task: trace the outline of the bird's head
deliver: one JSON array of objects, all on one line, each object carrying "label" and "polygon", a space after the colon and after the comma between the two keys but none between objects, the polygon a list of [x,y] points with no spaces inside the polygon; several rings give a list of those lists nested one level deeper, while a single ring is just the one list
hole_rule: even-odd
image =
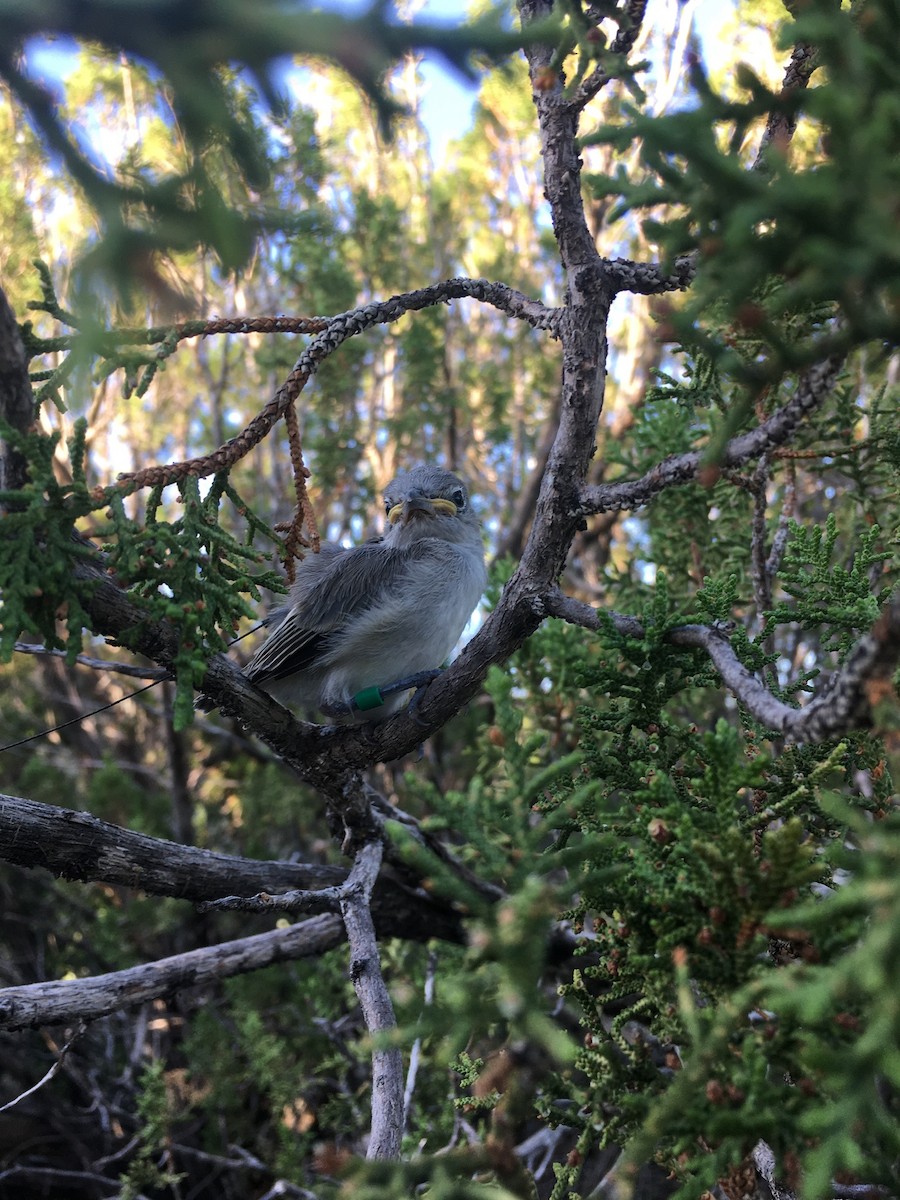
[{"label": "bird's head", "polygon": [[[437,520],[444,527],[444,520],[471,519],[467,489],[460,479],[452,473],[430,466],[418,466],[397,476],[388,486],[384,494],[385,511],[390,525],[406,527],[415,524],[430,525]],[[433,532],[439,535],[436,527]]]}]

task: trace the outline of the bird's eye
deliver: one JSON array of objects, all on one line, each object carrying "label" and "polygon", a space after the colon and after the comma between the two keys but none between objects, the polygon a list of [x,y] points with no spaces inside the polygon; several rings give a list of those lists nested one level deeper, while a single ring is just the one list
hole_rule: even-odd
[{"label": "bird's eye", "polygon": [[450,498],[460,512],[466,508],[466,496],[465,491],[461,488],[456,488],[451,494]]},{"label": "bird's eye", "polygon": [[386,514],[389,514],[391,509],[393,506],[391,501],[389,498],[385,497],[384,501],[384,505]]}]

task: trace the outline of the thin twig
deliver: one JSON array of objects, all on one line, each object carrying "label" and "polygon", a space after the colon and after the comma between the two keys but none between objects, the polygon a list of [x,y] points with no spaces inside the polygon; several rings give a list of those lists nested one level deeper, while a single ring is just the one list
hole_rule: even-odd
[{"label": "thin twig", "polygon": [[770,584],[779,570],[787,543],[791,520],[794,515],[796,507],[796,474],[793,462],[787,461],[784,494],[778,525],[765,566],[766,575]]},{"label": "thin twig", "polygon": [[770,465],[769,455],[763,453],[749,481],[749,490],[754,502],[751,520],[750,573],[757,613],[757,619],[761,621],[763,612],[771,608],[772,602],[771,583],[772,579],[767,570],[767,486],[769,481]]},{"label": "thin twig", "polygon": [[[53,1182],[73,1186],[77,1183],[83,1184],[87,1182],[104,1185],[110,1189],[111,1197],[121,1195],[121,1181],[95,1172],[16,1163],[0,1172],[0,1183],[13,1179]],[[144,1192],[131,1192],[132,1200],[149,1200]]]},{"label": "thin twig", "polygon": [[[75,662],[93,669],[113,672],[135,678],[157,681],[161,681],[171,677],[170,672],[160,668],[147,668],[79,654],[75,657]],[[34,655],[46,655],[67,658],[67,650],[52,648],[37,644],[18,642],[14,643],[14,650],[19,653]]]},{"label": "thin twig", "polygon": [[[412,1102],[416,1083],[421,1050],[421,1037],[417,1036],[411,1049],[403,1098],[403,1130],[408,1128]],[[435,985],[437,961],[437,955],[432,951],[429,955],[427,964],[424,991],[424,1005],[427,1009],[433,1004]]]},{"label": "thin twig", "polygon": [[[293,583],[295,576],[294,560],[298,555],[298,547],[311,548],[317,554],[321,545],[315,512],[307,491],[306,482],[311,475],[303,459],[302,443],[295,405],[290,403],[284,411],[285,425],[287,429],[296,500],[296,509],[285,538],[284,563],[289,583]],[[308,538],[303,535],[304,526],[308,532]]]},{"label": "thin twig", "polygon": [[61,1070],[67,1054],[74,1044],[86,1030],[86,1024],[81,1020],[76,1030],[59,1051],[57,1058],[45,1075],[35,1084],[15,1098],[0,1106],[0,1114],[11,1109],[36,1092],[52,1079]]}]

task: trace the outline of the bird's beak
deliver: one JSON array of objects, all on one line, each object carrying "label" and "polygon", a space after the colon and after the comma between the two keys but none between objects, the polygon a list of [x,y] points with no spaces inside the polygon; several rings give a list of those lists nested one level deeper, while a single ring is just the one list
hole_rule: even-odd
[{"label": "bird's beak", "polygon": [[404,525],[415,519],[420,519],[424,517],[434,517],[439,513],[443,513],[453,516],[457,515],[457,507],[453,502],[440,497],[428,497],[414,492],[402,502],[395,505],[388,511],[388,521],[392,525],[401,520]]}]

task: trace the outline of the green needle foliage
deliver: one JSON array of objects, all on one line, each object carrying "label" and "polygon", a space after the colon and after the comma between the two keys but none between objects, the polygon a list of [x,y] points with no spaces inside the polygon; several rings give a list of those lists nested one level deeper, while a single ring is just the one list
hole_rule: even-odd
[{"label": "green needle foliage", "polygon": [[[897,339],[898,316],[891,292],[900,260],[894,202],[900,186],[900,114],[893,40],[900,14],[896,0],[842,7],[828,0],[793,6],[794,20],[782,26],[779,45],[786,55],[797,45],[810,47],[815,86],[771,90],[744,64],[737,77],[745,99],[729,100],[710,87],[699,65],[694,66],[692,104],[662,119],[628,106],[624,123],[589,132],[583,143],[611,145],[622,155],[639,139],[644,176],[634,180],[620,170],[614,178],[593,181],[596,196],[621,196],[617,215],[667,205],[676,210],[670,219],[649,218],[644,231],[672,257],[699,252],[701,266],[688,300],[671,318],[681,336],[705,347],[736,378],[763,383],[821,357],[824,344],[854,346],[874,338]],[[748,171],[739,153],[748,131],[760,117],[771,115],[787,125],[800,121],[815,134],[819,152],[803,170],[790,163],[777,134],[763,153],[763,170]],[[766,359],[742,363],[724,338],[711,338],[706,322],[712,305],[720,307],[731,321],[762,334],[771,350]],[[778,326],[806,305],[841,304],[843,328],[822,334],[810,329],[788,340]]]},{"label": "green needle foliage", "polygon": [[[239,622],[255,615],[245,596],[259,603],[262,588],[285,590],[279,575],[260,567],[264,557],[251,543],[261,534],[279,545],[279,539],[243,500],[224,472],[214,477],[204,495],[199,480],[189,475],[176,489],[182,516],[168,521],[161,488],[151,490],[141,513],[127,507],[124,491],[89,489],[86,474],[87,421],[80,417],[74,424],[66,461],[70,482],[59,482],[58,434],[35,429],[25,434],[4,427],[3,434],[28,462],[28,481],[21,490],[0,494],[0,504],[7,507],[0,532],[0,592],[3,596],[0,657],[9,662],[17,639],[24,630],[51,648],[65,648],[70,665],[81,651],[83,635],[91,623],[85,607],[101,573],[111,573],[138,600],[148,622],[166,620],[178,634],[178,648],[171,668],[176,684],[174,717],[177,730],[191,723],[194,691],[205,673],[210,656],[225,649]],[[52,399],[60,408],[59,387],[78,372],[88,375],[97,363],[100,375],[122,369],[130,379],[138,361],[120,339],[96,329],[80,339],[60,339],[65,356],[43,385],[35,404]],[[40,263],[44,297],[38,306],[77,326],[57,301],[47,269]],[[172,353],[180,340],[173,327],[166,331],[146,330],[144,340],[161,343],[163,357]],[[30,352],[46,354],[57,349],[56,343],[30,335],[27,339]],[[102,541],[102,550],[80,534],[87,517],[91,534]],[[144,379],[135,385],[139,395],[149,382],[150,364],[144,360]],[[130,639],[128,630],[118,640],[127,647]],[[243,540],[235,535],[243,525]]]},{"label": "green needle foliage", "polygon": [[30,466],[29,484],[16,492],[0,494],[0,504],[8,506],[0,530],[0,589],[4,598],[0,620],[0,657],[9,662],[16,640],[22,631],[38,636],[51,648],[66,647],[71,663],[80,650],[82,629],[90,623],[82,605],[94,584],[79,577],[78,566],[92,557],[88,546],[73,538],[76,520],[92,510],[82,471],[86,422],[80,422],[71,444],[74,483],[67,487],[56,482],[52,459],[60,438],[37,433],[21,434],[7,427],[2,432],[4,437],[27,458]]},{"label": "green needle foliage", "polygon": [[[671,456],[697,452],[705,469],[636,510],[592,517],[576,539],[560,586],[597,606],[597,632],[547,619],[418,758],[372,767],[372,782],[400,811],[385,823],[385,885],[458,916],[465,944],[382,938],[378,948],[409,1076],[401,1163],[362,1161],[372,1104],[371,1047],[342,950],[240,977],[93,1025],[82,1042],[91,1068],[60,1071],[37,1096],[55,1110],[25,1168],[43,1169],[44,1146],[102,1164],[97,1195],[222,1198],[288,1193],[360,1200],[588,1200],[611,1167],[619,1193],[643,1192],[642,1169],[682,1199],[742,1195],[754,1148],[768,1143],[782,1188],[802,1200],[829,1200],[834,1184],[895,1189],[900,1150],[900,920],[896,677],[870,689],[871,726],[820,744],[788,744],[725,688],[707,653],[672,636],[684,624],[716,625],[743,666],[782,703],[799,709],[874,625],[898,586],[897,386],[898,1],[803,0],[786,6],[780,69],[799,44],[795,85],[781,90],[744,66],[727,96],[694,63],[667,114],[655,116],[651,78],[611,49],[640,5],[567,3],[528,35],[551,40],[535,89],[541,104],[577,102],[599,67],[612,81],[584,113],[586,217],[603,253],[648,262],[695,256],[696,280],[682,297],[619,296],[609,325],[610,375],[588,485],[640,480]],[[80,260],[153,305],[168,300],[163,265],[204,312],[335,314],[454,273],[491,278],[559,303],[561,260],[542,198],[532,91],[521,61],[485,78],[472,127],[442,170],[430,165],[424,131],[393,94],[384,71],[408,47],[434,47],[462,70],[520,40],[498,4],[456,29],[395,21],[380,3],[353,20],[291,4],[159,5],[91,2],[65,7],[59,31],[97,38],[67,95],[122,104],[119,50],[140,55],[128,68],[141,130],[113,173],[98,170],[16,58],[42,7],[0,0],[0,75],[92,207],[97,223],[41,272],[25,337],[40,424],[26,434],[0,430],[29,463],[26,486],[0,496],[0,652],[8,660],[22,631],[74,659],[90,634],[95,579],[114,576],[148,622],[167,622],[177,647],[162,713],[124,705],[98,736],[85,727],[8,762],[12,784],[40,803],[80,805],[127,828],[245,857],[344,864],[325,801],[228,727],[189,729],[194,687],[266,589],[284,590],[261,556],[292,492],[287,450],[275,431],[234,472],[138,493],[111,468],[121,438],[134,463],[189,457],[229,440],[279,387],[298,358],[295,333],[201,340],[208,324],[143,315],[122,329],[75,271],[61,302],[53,284]],[[532,486],[558,420],[560,356],[548,338],[480,305],[455,304],[411,314],[341,344],[304,391],[297,415],[323,535],[359,543],[374,533],[372,497],[396,469],[424,457],[468,469],[489,543],[523,546]],[[191,913],[184,902],[24,873],[1,881],[5,960],[31,979],[101,974],[272,926],[269,914]],[[837,349],[845,359],[837,386],[782,444],[736,470],[724,468],[723,446],[789,405],[810,366]],[[363,87],[361,95],[313,61],[300,77],[320,109],[281,110],[272,56],[326,46]],[[25,736],[51,701],[20,661],[4,667],[4,720]],[[5,177],[33,165],[12,150],[0,186],[4,217],[33,254],[28,204],[7,202]],[[48,1046],[9,1035],[2,1050],[30,1089]],[[542,1155],[517,1154],[535,1136],[553,1163],[533,1178]],[[640,621],[642,636],[627,636],[607,608]],[[494,566],[490,600],[513,573],[508,560]],[[85,1133],[101,1095],[113,1118]],[[767,121],[772,132],[754,169],[749,155]],[[389,117],[399,138],[391,149],[379,138]]]},{"label": "green needle foliage", "polygon": [[262,555],[240,542],[219,523],[219,508],[223,495],[227,495],[241,512],[246,509],[224,474],[217,476],[205,497],[201,497],[199,481],[191,476],[176,487],[183,516],[172,522],[160,518],[161,489],[154,489],[148,498],[144,520],[140,525],[126,514],[124,500],[115,495],[109,508],[111,540],[106,546],[108,566],[121,578],[127,580],[152,617],[170,620],[179,631],[179,644],[172,670],[176,682],[175,721],[179,729],[191,722],[194,690],[204,677],[210,655],[227,649],[227,641],[220,631],[235,629],[240,618],[253,619],[254,610],[243,597],[247,594],[258,603],[261,599],[260,585],[278,590],[284,586],[273,573],[256,571]]},{"label": "green needle foliage", "polygon": [[793,603],[783,603],[767,614],[767,620],[774,624],[795,620],[805,629],[826,627],[821,649],[836,652],[842,659],[862,631],[871,627],[894,588],[889,582],[873,594],[870,580],[881,575],[881,565],[894,557],[888,550],[878,550],[882,532],[878,525],[860,530],[855,542],[856,549],[849,570],[834,560],[838,537],[838,522],[835,513],[829,513],[824,526],[805,529],[792,522],[782,570],[782,588],[792,597]]}]

